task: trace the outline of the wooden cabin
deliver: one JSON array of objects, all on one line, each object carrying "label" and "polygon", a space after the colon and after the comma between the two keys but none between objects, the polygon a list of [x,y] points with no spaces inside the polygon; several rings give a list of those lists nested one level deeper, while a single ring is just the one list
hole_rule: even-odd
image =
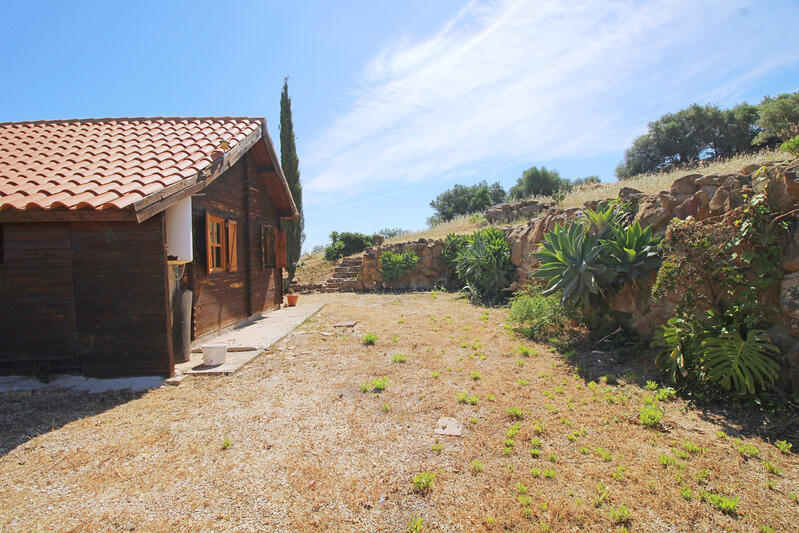
[{"label": "wooden cabin", "polygon": [[263,118],[163,118],[157,117],[0,123],[0,374],[71,373],[102,377],[173,374],[175,360],[187,357],[187,338],[198,339],[279,306],[283,298],[281,270],[286,264],[285,236],[280,222],[297,218],[297,211]]}]

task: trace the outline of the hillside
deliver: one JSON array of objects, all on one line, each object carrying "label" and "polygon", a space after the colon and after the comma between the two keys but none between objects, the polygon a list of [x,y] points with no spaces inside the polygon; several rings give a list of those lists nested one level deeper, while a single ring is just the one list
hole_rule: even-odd
[{"label": "hillside", "polygon": [[[649,175],[641,175],[622,181],[581,188],[568,193],[563,202],[563,207],[581,207],[585,202],[616,197],[621,187],[632,187],[650,195],[662,190],[668,190],[674,180],[688,172],[694,172],[706,175],[738,172],[743,167],[750,164],[760,164],[766,161],[785,158],[786,154],[782,152],[763,151],[757,154],[734,157],[723,161],[718,161],[696,169],[681,169]],[[451,233],[460,234],[467,234],[487,225],[482,216],[464,215],[430,228],[388,239],[386,243],[397,243],[417,240],[422,238],[429,239],[442,238]],[[303,254],[301,259],[302,265],[297,269],[296,278],[301,285],[318,285],[330,278],[337,263],[325,260],[323,254]],[[544,201],[551,201],[551,198],[537,198]],[[346,228],[334,228],[340,230]]]}]

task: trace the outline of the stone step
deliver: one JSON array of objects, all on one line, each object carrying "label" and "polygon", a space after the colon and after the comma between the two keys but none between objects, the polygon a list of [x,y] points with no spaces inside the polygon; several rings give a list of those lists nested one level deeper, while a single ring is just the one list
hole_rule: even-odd
[{"label": "stone step", "polygon": [[341,274],[356,275],[360,272],[361,268],[359,267],[357,268],[343,268],[345,269],[338,268],[334,270],[334,277],[337,275]]}]

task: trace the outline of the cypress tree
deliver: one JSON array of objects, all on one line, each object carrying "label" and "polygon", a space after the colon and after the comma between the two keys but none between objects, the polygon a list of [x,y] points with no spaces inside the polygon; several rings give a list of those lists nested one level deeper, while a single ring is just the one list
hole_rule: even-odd
[{"label": "cypress tree", "polygon": [[304,229],[304,218],[302,204],[302,190],[300,180],[299,165],[294,136],[291,105],[287,84],[288,76],[284,80],[280,106],[280,128],[281,166],[287,181],[299,214],[299,219],[292,221],[284,221],[284,227],[286,231],[287,251],[287,267],[289,280],[293,279],[296,268],[296,263],[300,256],[302,244],[305,238]]}]

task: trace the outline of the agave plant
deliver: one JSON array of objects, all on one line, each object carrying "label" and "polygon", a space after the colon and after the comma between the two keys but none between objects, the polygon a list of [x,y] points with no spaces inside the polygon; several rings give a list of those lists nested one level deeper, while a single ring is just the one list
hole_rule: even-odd
[{"label": "agave plant", "polygon": [[623,216],[613,205],[608,205],[607,207],[596,210],[586,209],[582,212],[585,218],[586,229],[599,238],[603,237],[609,232],[618,228],[621,224]]},{"label": "agave plant", "polygon": [[510,248],[503,232],[496,228],[489,228],[476,232],[470,237],[468,245],[463,248],[457,257],[456,269],[458,276],[465,284],[473,299],[488,301],[496,301],[502,298],[512,279],[514,267],[510,259]]},{"label": "agave plant", "polygon": [[601,260],[602,247],[596,236],[586,232],[581,224],[573,222],[566,228],[558,224],[553,231],[545,235],[542,250],[535,254],[541,263],[533,276],[546,282],[545,296],[562,290],[562,302],[573,303],[588,306],[592,298],[602,294],[610,279],[610,272]]},{"label": "agave plant", "polygon": [[611,227],[612,237],[605,241],[606,252],[603,256],[604,263],[614,272],[618,275],[619,282],[629,279],[635,282],[653,270],[659,268],[661,261],[657,246],[661,238],[652,236],[652,225],[641,229],[640,222],[636,221],[626,228]]},{"label": "agave plant", "polygon": [[762,330],[752,329],[747,332],[745,340],[737,330],[724,333],[718,337],[707,338],[702,343],[704,364],[707,376],[710,380],[717,383],[727,390],[734,390],[740,394],[754,394],[757,388],[765,388],[766,384],[771,383],[778,377],[779,364],[770,357],[768,353],[775,354],[779,352],[778,348],[770,343],[770,339]]}]

